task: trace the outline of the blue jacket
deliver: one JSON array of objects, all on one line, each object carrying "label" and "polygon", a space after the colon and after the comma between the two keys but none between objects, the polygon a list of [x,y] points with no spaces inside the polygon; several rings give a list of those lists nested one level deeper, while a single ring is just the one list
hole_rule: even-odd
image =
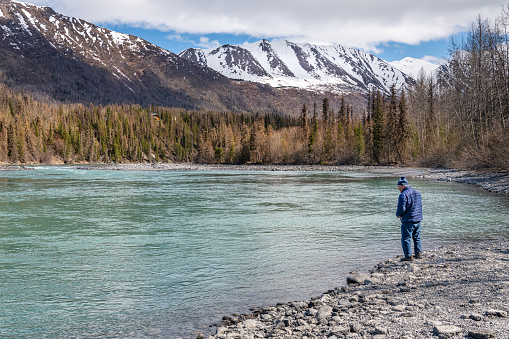
[{"label": "blue jacket", "polygon": [[413,188],[409,186],[405,186],[404,190],[400,194],[398,200],[398,204],[396,214],[397,217],[401,217],[401,222],[405,222],[416,223],[420,222],[423,218],[422,213],[422,207],[421,196],[420,192]]}]

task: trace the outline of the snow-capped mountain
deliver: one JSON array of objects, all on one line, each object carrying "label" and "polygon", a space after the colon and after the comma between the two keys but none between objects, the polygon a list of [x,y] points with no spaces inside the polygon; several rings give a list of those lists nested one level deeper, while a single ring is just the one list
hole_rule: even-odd
[{"label": "snow-capped mountain", "polygon": [[217,107],[224,108],[221,98],[216,98],[214,105],[209,105],[210,101],[204,100],[203,91],[210,91],[210,86],[222,91],[225,87],[235,93],[230,80],[209,68],[199,66],[189,62],[168,51],[135,36],[114,32],[87,22],[81,19],[68,17],[57,13],[48,7],[42,7],[12,0],[0,0],[0,80],[13,88],[63,101],[104,104],[109,103],[121,103],[156,104],[180,107]]},{"label": "snow-capped mountain", "polygon": [[[81,19],[68,17],[57,13],[48,7],[42,7],[11,0],[0,0],[0,81],[9,87],[44,98],[49,98],[65,102],[81,102],[85,104],[134,103],[146,106],[151,104],[198,109],[263,112],[297,114],[304,103],[320,102],[324,94],[308,91],[282,91],[261,84],[233,81],[208,67],[200,66],[135,36],[114,32],[87,22]],[[360,104],[362,98],[355,97]]]},{"label": "snow-capped mountain", "polygon": [[319,90],[334,90],[340,92],[360,92],[365,93],[373,87],[387,93],[393,84],[398,88],[413,81],[412,77],[393,65],[373,55],[359,50],[338,45],[319,45],[295,43],[286,40],[272,41],[263,40],[257,42],[240,46],[225,45],[212,49],[188,49],[181,52],[179,56],[202,66],[207,66],[232,79],[236,79],[263,83],[276,87],[292,87]]},{"label": "snow-capped mountain", "polygon": [[45,98],[66,102],[81,102],[87,104],[134,103],[146,106],[152,104],[185,108],[299,114],[302,105],[322,101],[325,96],[330,99],[332,109],[337,109],[342,95],[346,93],[349,101],[360,111],[365,107],[365,94],[372,86],[386,92],[393,83],[398,87],[413,80],[403,72],[371,54],[340,46],[322,46],[281,41],[270,42],[266,40],[243,46],[226,45],[212,50],[189,49],[177,55],[135,36],[114,32],[79,19],[62,15],[48,8],[11,0],[0,0],[0,81],[10,87]]},{"label": "snow-capped mountain", "polygon": [[404,73],[410,76],[415,79],[417,79],[422,71],[427,75],[433,74],[441,65],[434,64],[421,59],[417,59],[409,57],[407,57],[399,61],[389,62],[391,65],[400,70]]}]

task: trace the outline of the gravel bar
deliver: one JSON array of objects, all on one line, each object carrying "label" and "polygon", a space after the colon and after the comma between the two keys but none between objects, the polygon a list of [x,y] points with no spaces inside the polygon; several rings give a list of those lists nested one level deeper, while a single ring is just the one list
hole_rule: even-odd
[{"label": "gravel bar", "polygon": [[509,242],[506,238],[493,241],[465,242],[452,243],[438,249],[425,252],[422,259],[415,259],[411,262],[401,262],[399,257],[378,264],[368,273],[353,272],[345,278],[348,285],[327,292],[319,297],[304,301],[281,304],[271,307],[252,310],[252,314],[224,317],[222,324],[216,325],[216,333],[205,338],[374,338],[378,339],[391,338],[509,338]]}]

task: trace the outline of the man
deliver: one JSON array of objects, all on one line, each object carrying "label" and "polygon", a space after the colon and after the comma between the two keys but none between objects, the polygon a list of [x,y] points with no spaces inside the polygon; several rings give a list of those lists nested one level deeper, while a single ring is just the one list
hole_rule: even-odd
[{"label": "man", "polygon": [[404,254],[402,261],[412,261],[412,256],[411,245],[412,239],[414,244],[415,259],[421,259],[422,248],[420,234],[421,231],[422,211],[421,195],[419,191],[409,186],[406,177],[401,177],[398,181],[397,185],[400,192],[396,214],[397,217],[401,219],[401,241]]}]

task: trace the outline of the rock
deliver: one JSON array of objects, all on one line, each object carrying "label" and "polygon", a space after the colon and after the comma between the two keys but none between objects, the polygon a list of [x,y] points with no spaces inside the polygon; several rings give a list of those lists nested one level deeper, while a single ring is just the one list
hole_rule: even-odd
[{"label": "rock", "polygon": [[397,305],[393,307],[392,310],[398,312],[402,312],[406,310],[406,306],[402,305]]},{"label": "rock", "polygon": [[345,306],[350,304],[350,301],[346,299],[342,299],[338,301],[337,304],[339,306]]},{"label": "rock", "polygon": [[224,335],[226,331],[226,327],[220,326],[222,327],[218,327],[216,331],[216,335]]},{"label": "rock", "polygon": [[442,325],[438,326],[435,326],[433,330],[434,333],[440,338],[448,338],[452,337],[456,335],[462,331],[462,329],[456,326],[448,325]]},{"label": "rock", "polygon": [[358,323],[351,323],[350,326],[350,331],[356,333],[361,331],[362,330],[362,326]]},{"label": "rock", "polygon": [[491,309],[492,310],[488,310],[484,313],[488,316],[492,316],[503,317],[503,318],[507,317],[507,313],[508,312],[499,310]]},{"label": "rock", "polygon": [[337,336],[342,336],[349,333],[350,332],[350,328],[342,326],[335,326],[330,329],[330,332]]},{"label": "rock", "polygon": [[333,308],[329,306],[322,306],[318,311],[315,316],[318,320],[324,320],[332,316],[332,314]]},{"label": "rock", "polygon": [[273,327],[273,328],[278,329],[284,329],[286,326],[285,322],[280,320],[277,320]]},{"label": "rock", "polygon": [[388,333],[388,332],[387,328],[376,326],[375,327],[375,334],[382,334],[384,335]]},{"label": "rock", "polygon": [[313,308],[309,308],[306,312],[305,314],[308,316],[315,316],[318,312],[319,311]]},{"label": "rock", "polygon": [[360,273],[354,273],[356,274],[352,274],[347,277],[347,284],[364,284],[364,283],[369,277],[368,275]]},{"label": "rock", "polygon": [[364,282],[365,285],[372,285],[377,284],[381,281],[379,279],[373,278],[368,278],[370,279],[366,279]]},{"label": "rock", "polygon": [[473,330],[468,332],[468,336],[475,339],[484,339],[495,338],[495,334],[491,331],[489,330]]},{"label": "rock", "polygon": [[307,303],[303,302],[292,302],[291,305],[293,308],[303,308],[307,307]]},{"label": "rock", "polygon": [[270,321],[272,318],[272,316],[268,314],[262,314],[261,317],[262,320],[265,321]]},{"label": "rock", "polygon": [[353,296],[347,300],[350,302],[357,302],[359,301],[359,297],[356,295]]},{"label": "rock", "polygon": [[244,328],[248,329],[252,329],[256,328],[261,327],[262,323],[259,321],[255,319],[247,319],[242,323],[244,327]]},{"label": "rock", "polygon": [[474,314],[476,313],[469,315],[469,318],[476,321],[481,321],[483,319],[482,315],[478,314]]}]

